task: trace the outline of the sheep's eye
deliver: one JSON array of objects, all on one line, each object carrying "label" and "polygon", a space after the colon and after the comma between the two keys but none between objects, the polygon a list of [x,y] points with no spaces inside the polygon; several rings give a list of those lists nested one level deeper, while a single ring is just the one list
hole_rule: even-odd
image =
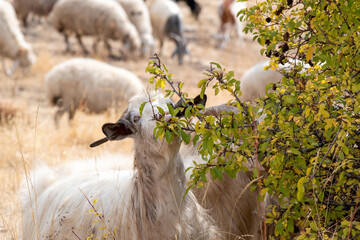
[{"label": "sheep's eye", "polygon": [[136,123],[140,120],[140,116],[134,116],[133,118],[133,122]]}]

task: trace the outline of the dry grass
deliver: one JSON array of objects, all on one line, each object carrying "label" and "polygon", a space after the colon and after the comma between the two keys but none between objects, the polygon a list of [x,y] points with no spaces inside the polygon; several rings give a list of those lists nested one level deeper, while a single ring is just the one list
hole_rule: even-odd
[{"label": "dry grass", "polygon": [[[92,158],[105,152],[115,152],[120,150],[124,152],[131,152],[132,144],[129,139],[115,144],[105,144],[98,148],[90,149],[89,144],[102,136],[101,125],[105,122],[117,120],[119,116],[112,111],[103,114],[93,115],[77,112],[74,121],[69,125],[65,117],[61,120],[60,127],[56,129],[52,119],[55,109],[49,106],[44,96],[43,82],[44,76],[53,66],[72,57],[81,56],[81,50],[72,38],[72,46],[79,55],[63,55],[64,45],[62,36],[46,25],[32,25],[25,31],[25,37],[33,46],[38,58],[36,65],[29,71],[19,72],[10,78],[6,76],[0,70],[0,90],[1,102],[6,102],[5,108],[0,105],[0,112],[4,112],[12,120],[5,124],[0,124],[0,239],[18,239],[21,234],[21,208],[17,193],[24,175],[24,168],[29,170],[39,161],[44,161],[50,165],[55,165],[69,160],[81,158]],[[186,21],[186,29],[192,30],[188,35],[197,40],[189,42],[189,48],[193,57],[186,57],[184,66],[178,67],[176,60],[169,57],[175,45],[166,41],[161,59],[175,76],[176,80],[184,82],[186,91],[193,95],[198,94],[197,83],[203,77],[202,73],[208,67],[210,61],[218,62],[229,70],[234,70],[236,78],[240,78],[244,71],[254,64],[264,59],[259,54],[259,47],[248,39],[245,46],[238,46],[235,42],[231,42],[224,50],[214,49],[215,41],[212,36],[216,33],[219,24],[216,12],[216,0],[207,1],[203,0],[198,2],[204,7],[198,22],[191,18],[188,8],[182,5]],[[148,62],[148,59],[131,59],[121,62],[115,62],[104,58],[101,51],[94,57],[115,65],[126,68],[136,73],[145,83],[150,76],[144,72]],[[229,99],[228,96],[221,95],[216,99],[209,93],[208,105],[214,105]],[[90,49],[91,40],[84,39]],[[117,109],[118,113],[123,110]]]},{"label": "dry grass", "polygon": [[0,101],[0,124],[8,124],[14,119],[16,115],[20,113],[20,109],[17,107],[13,106],[10,102],[4,101]]}]

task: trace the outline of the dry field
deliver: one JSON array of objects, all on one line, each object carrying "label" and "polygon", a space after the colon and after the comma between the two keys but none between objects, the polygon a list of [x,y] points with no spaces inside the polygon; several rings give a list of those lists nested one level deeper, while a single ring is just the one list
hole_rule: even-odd
[{"label": "dry field", "polygon": [[[25,37],[32,45],[37,56],[37,63],[28,71],[23,72],[19,71],[11,77],[6,77],[0,67],[0,203],[0,239],[19,239],[21,235],[21,206],[18,192],[25,173],[31,170],[33,166],[43,161],[50,165],[54,165],[70,160],[84,158],[96,159],[95,157],[105,152],[131,152],[132,146],[131,141],[118,142],[114,144],[105,144],[95,149],[89,148],[89,143],[101,137],[101,127],[104,122],[117,120],[122,109],[111,110],[103,114],[96,115],[83,113],[78,111],[73,122],[69,124],[65,116],[63,117],[59,128],[55,128],[53,121],[54,108],[49,105],[45,98],[43,83],[45,74],[55,65],[70,58],[82,56],[81,50],[73,38],[72,47],[77,52],[73,55],[64,54],[65,45],[62,36],[55,31],[46,23],[39,24],[35,21],[31,23],[29,28],[25,30]],[[184,90],[189,92],[193,96],[198,92],[197,82],[203,78],[203,72],[209,65],[210,61],[218,62],[228,70],[234,70],[236,78],[239,79],[246,69],[265,58],[259,55],[259,44],[251,42],[251,36],[245,39],[246,44],[242,46],[232,40],[226,48],[220,50],[215,48],[216,42],[213,35],[218,31],[219,21],[216,10],[217,0],[200,0],[199,2],[203,7],[199,20],[195,21],[190,15],[189,9],[185,5],[181,5],[185,16],[186,34],[191,40],[188,45],[193,57],[186,57],[183,66],[178,66],[175,58],[171,60],[170,55],[174,48],[174,44],[166,41],[161,59],[175,76],[174,79],[185,83]],[[125,61],[115,61],[107,59],[105,50],[99,47],[99,53],[94,58],[131,70],[141,78],[146,85],[149,74],[144,72],[149,59],[129,59]],[[214,98],[209,91],[208,105],[218,104],[228,99],[227,95]],[[11,119],[6,122],[2,116],[7,114]],[[87,46],[91,47],[91,39],[85,39]]]}]

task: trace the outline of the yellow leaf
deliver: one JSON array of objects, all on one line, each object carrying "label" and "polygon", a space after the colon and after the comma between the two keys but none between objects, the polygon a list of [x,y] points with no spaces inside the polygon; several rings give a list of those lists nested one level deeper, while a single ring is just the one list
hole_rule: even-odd
[{"label": "yellow leaf", "polygon": [[313,45],[311,46],[310,46],[306,54],[306,60],[307,62],[312,58],[313,54],[314,50],[315,52],[316,47],[317,46]]}]

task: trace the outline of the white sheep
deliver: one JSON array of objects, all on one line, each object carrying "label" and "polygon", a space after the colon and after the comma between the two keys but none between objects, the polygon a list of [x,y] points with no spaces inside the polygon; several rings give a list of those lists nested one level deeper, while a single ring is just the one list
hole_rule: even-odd
[{"label": "white sheep", "polygon": [[175,42],[176,48],[172,54],[172,58],[176,53],[178,56],[178,61],[180,65],[183,63],[183,58],[185,54],[189,54],[188,49],[187,51],[186,43],[183,32],[183,19],[182,14],[178,5],[174,2],[170,0],[147,0],[148,4],[151,21],[153,27],[154,35],[160,42],[160,53],[162,52],[163,44],[165,39],[169,38]]},{"label": "white sheep", "polygon": [[82,41],[80,36],[94,36],[103,40],[109,52],[109,55],[112,56],[109,40],[120,40],[132,52],[138,51],[141,46],[141,41],[138,33],[134,25],[129,20],[124,10],[119,3],[114,0],[61,0],[54,7],[50,17],[53,25],[58,31],[64,35],[66,44],[66,51],[70,53],[70,47],[68,38],[70,33],[74,33],[85,54],[89,53]]},{"label": "white sheep", "polygon": [[267,84],[279,82],[282,78],[282,75],[278,72],[274,70],[270,69],[266,70],[264,68],[269,65],[269,61],[264,61],[255,65],[246,71],[240,80],[240,88],[242,92],[241,100],[247,102],[255,103],[255,99],[265,95],[265,88]]},{"label": "white sheep", "polygon": [[[303,67],[299,74],[307,73],[306,72],[311,66],[302,62],[302,61],[289,58],[285,64],[278,64],[278,70],[272,70],[271,68],[265,71],[265,67],[269,65],[269,61],[264,61],[257,64],[252,67],[246,71],[240,80],[240,88],[243,94],[240,98],[242,101],[254,103],[257,98],[264,96],[266,92],[265,88],[267,84],[280,82],[283,76],[280,72],[288,72],[296,65],[302,65]],[[323,65],[323,63],[319,63],[319,66]]]},{"label": "white sheep", "polygon": [[[20,26],[15,13],[13,6],[8,1],[0,0],[0,59],[2,62],[5,71],[8,75],[15,70],[18,65],[22,67],[28,67],[32,65],[36,62],[36,58],[33,52],[30,44],[26,42],[22,33],[20,29]],[[2,57],[7,58],[14,60],[13,66],[11,71],[6,70]]]},{"label": "white sheep", "polygon": [[154,43],[154,39],[152,33],[152,28],[148,8],[143,0],[117,0],[122,6],[126,12],[130,21],[134,24],[140,36],[142,43],[141,49],[141,53],[144,57],[144,55],[153,54]]},{"label": "white sheep", "polygon": [[69,114],[69,119],[72,119],[77,108],[82,104],[91,112],[98,113],[104,111],[115,104],[115,106],[121,101],[127,101],[143,89],[143,85],[136,75],[129,71],[122,68],[116,67],[110,65],[96,60],[83,58],[73,58],[57,65],[46,74],[45,79],[45,84],[47,97],[50,103],[59,107],[58,111],[55,114],[55,123],[57,123],[61,116],[66,112]]},{"label": "white sheep", "polygon": [[[104,124],[102,128],[106,138],[111,141],[127,138],[134,139],[135,152],[134,157],[134,170],[125,170],[117,171],[111,170],[83,172],[79,170],[53,179],[52,169],[45,169],[35,172],[39,188],[36,184],[30,183],[28,191],[24,186],[23,199],[23,226],[24,240],[43,239],[113,239],[176,239],[182,240],[189,239],[220,239],[217,229],[213,224],[212,220],[198,203],[191,191],[184,196],[186,186],[183,162],[179,154],[180,142],[176,136],[170,144],[164,139],[155,139],[153,133],[156,126],[156,120],[161,118],[168,119],[168,104],[172,104],[170,99],[157,94],[142,94],[131,98],[128,108],[117,122]],[[161,115],[157,107],[161,107],[165,112],[165,116]],[[146,102],[141,116],[139,106]],[[43,183],[49,178],[48,185]],[[29,199],[29,192],[33,199]],[[118,161],[125,160],[120,157]]]},{"label": "white sheep", "polygon": [[50,12],[51,12],[53,7],[58,0],[14,0],[13,4],[18,17],[22,22],[24,26],[27,26],[27,18],[30,13],[40,16],[48,16]]}]

